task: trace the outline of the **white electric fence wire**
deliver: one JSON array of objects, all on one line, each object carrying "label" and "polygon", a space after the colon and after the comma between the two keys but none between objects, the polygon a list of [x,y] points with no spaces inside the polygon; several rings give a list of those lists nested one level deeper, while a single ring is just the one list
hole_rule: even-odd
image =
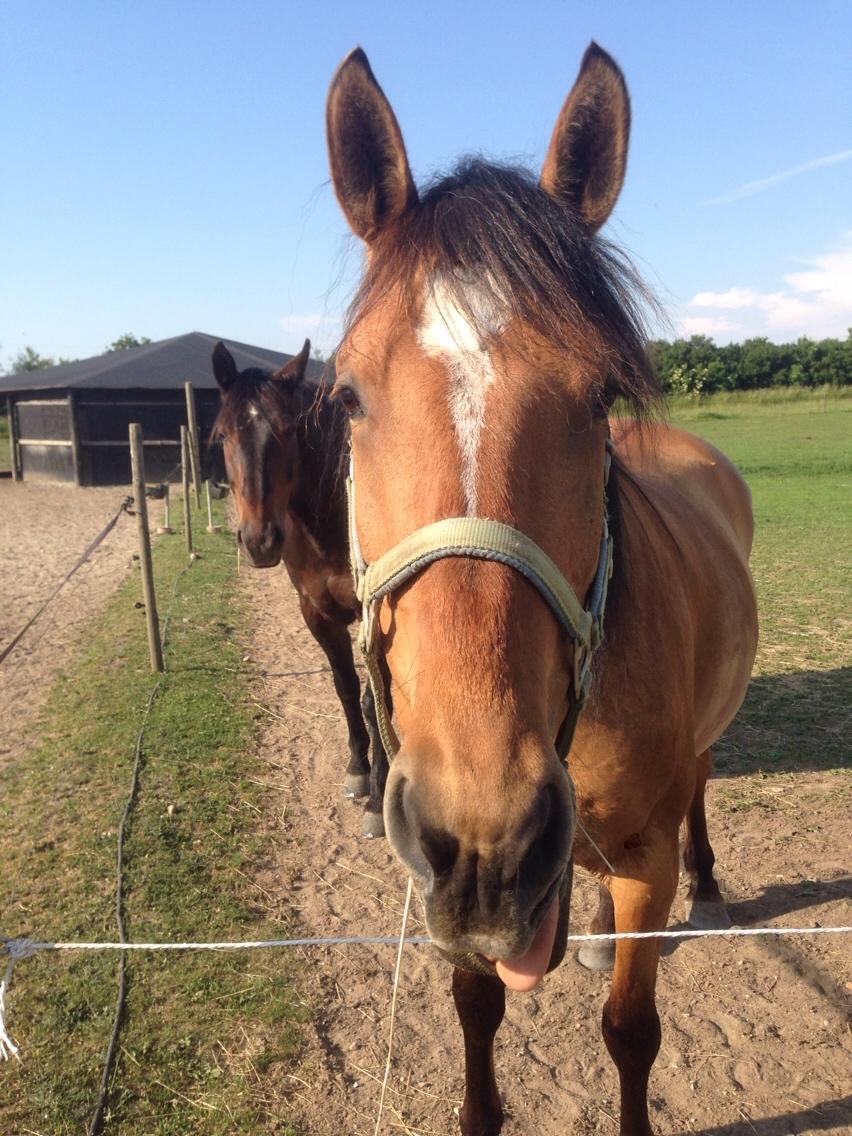
[{"label": "white electric fence wire", "polygon": [[[422,946],[433,943],[429,936],[405,936],[386,936],[322,937],[244,941],[161,943],[45,941],[0,936],[0,950],[5,950],[10,960],[0,988],[0,1059],[18,1055],[18,1049],[6,1030],[4,1013],[14,962],[45,951],[217,951],[307,947],[319,947],[363,945],[396,945],[400,948],[399,967],[402,945]],[[565,941],[570,943],[653,939],[668,940],[710,938],[780,937],[791,936],[851,934],[852,925],[808,928],[772,927],[630,932],[594,934],[569,934]]]},{"label": "white electric fence wire", "polygon": [[405,936],[413,891],[412,881],[409,876],[403,911],[392,993],[388,1034],[388,1050],[381,1090],[375,1127],[373,1136],[379,1136],[386,1092],[391,1070],[396,1009],[402,958],[406,940]]}]

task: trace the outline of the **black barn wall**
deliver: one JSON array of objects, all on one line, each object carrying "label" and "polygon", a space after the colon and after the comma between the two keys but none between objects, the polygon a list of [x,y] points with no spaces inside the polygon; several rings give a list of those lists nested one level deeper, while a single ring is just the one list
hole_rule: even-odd
[{"label": "black barn wall", "polygon": [[[12,397],[23,479],[78,483],[85,486],[128,485],[131,479],[128,427],[131,422],[141,423],[144,442],[145,477],[148,482],[180,481],[180,426],[187,422],[184,390],[75,390],[71,399],[66,391],[32,392]],[[207,448],[210,432],[219,407],[219,390],[195,390],[195,395],[204,474],[224,480],[224,464],[219,444]],[[75,469],[75,443],[79,470]]]}]

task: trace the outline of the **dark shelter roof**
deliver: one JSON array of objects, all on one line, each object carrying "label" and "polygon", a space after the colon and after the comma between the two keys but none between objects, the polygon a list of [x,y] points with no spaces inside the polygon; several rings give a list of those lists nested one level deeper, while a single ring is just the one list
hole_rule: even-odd
[{"label": "dark shelter roof", "polygon": [[[0,393],[63,389],[181,389],[186,381],[191,381],[195,388],[216,388],[211,362],[212,349],[220,337],[197,332],[34,371],[0,376]],[[233,355],[239,370],[254,367],[276,370],[291,359],[291,355],[222,338]],[[324,365],[312,360],[308,362],[307,375],[318,379]]]}]

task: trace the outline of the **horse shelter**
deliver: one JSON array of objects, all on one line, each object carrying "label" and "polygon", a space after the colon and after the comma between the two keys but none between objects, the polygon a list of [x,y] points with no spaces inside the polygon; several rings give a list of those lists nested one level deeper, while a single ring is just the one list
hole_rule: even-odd
[{"label": "horse shelter", "polygon": [[[192,382],[200,443],[205,453],[219,405],[219,392],[211,367],[211,352],[219,337],[199,332],[192,333],[34,371],[0,376],[0,396],[7,400],[10,429],[12,476],[17,479],[87,486],[126,485],[131,479],[128,425],[134,421],[142,425],[146,479],[150,482],[178,478],[180,465],[180,426],[187,421],[185,383]],[[243,343],[226,340],[239,368],[278,369],[292,359],[291,355]],[[220,447],[209,450],[210,475],[225,476]],[[322,373],[322,364],[310,361],[307,375],[315,379]]]}]

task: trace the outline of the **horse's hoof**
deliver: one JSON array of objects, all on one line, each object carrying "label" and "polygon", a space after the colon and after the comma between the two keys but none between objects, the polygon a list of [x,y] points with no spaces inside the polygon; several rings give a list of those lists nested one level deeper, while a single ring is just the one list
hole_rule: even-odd
[{"label": "horse's hoof", "polygon": [[693,900],[688,916],[688,926],[698,930],[724,930],[732,927],[732,921],[723,901]]},{"label": "horse's hoof", "polygon": [[369,811],[365,811],[362,823],[362,832],[365,838],[370,839],[385,837],[385,827],[382,813],[378,813]]},{"label": "horse's hoof", "polygon": [[370,778],[369,774],[347,774],[344,782],[343,793],[344,797],[348,799],[359,799],[369,796],[370,790]]},{"label": "horse's hoof", "polygon": [[615,962],[615,943],[610,940],[605,941],[587,941],[580,945],[577,956],[578,962],[585,968],[594,972],[608,971],[613,969]]}]

